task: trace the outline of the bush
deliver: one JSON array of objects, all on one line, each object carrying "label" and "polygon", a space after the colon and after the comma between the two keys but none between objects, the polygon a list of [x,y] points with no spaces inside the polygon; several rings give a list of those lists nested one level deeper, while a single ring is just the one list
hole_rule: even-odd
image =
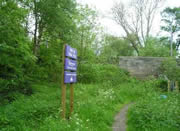
[{"label": "bush", "polygon": [[[118,85],[114,85],[110,82],[106,82],[98,84],[79,84],[81,83],[74,84],[74,111],[70,120],[65,121],[61,119],[60,114],[61,107],[60,103],[61,99],[61,90],[60,85],[52,83],[40,83],[33,86],[34,94],[29,97],[21,95],[14,101],[10,104],[0,107],[0,128],[2,131],[13,130],[22,130],[47,131],[52,130],[73,131],[77,130],[82,131],[101,131],[99,130],[106,131],[111,130],[112,123],[115,115],[120,109],[125,104],[136,100],[144,94],[149,91],[149,92],[152,90],[145,90],[148,88],[142,88],[144,87],[144,82],[142,83],[134,79],[131,79],[127,82],[122,82]],[[67,116],[69,113],[69,100],[70,96],[69,91],[69,86],[67,86]],[[151,86],[152,82],[150,83],[145,83],[147,85]],[[118,78],[121,79],[122,76]]]},{"label": "bush", "polygon": [[168,79],[175,81],[180,81],[180,67],[178,66],[175,58],[167,58],[169,59],[165,59],[162,64],[161,67],[161,72],[168,77]]},{"label": "bush", "polygon": [[108,81],[113,83],[114,84],[119,84],[119,83],[128,79],[128,72],[125,71],[116,66],[112,65],[108,65],[94,64],[83,64],[79,67],[78,71],[79,69],[78,76],[78,81],[81,83],[99,83],[108,82]]},{"label": "bush", "polygon": [[28,46],[24,43],[23,44],[19,43],[20,49],[18,49],[12,46],[11,46],[4,43],[2,44],[0,44],[1,46],[0,50],[1,54],[0,59],[0,93],[1,99],[5,98],[10,100],[11,102],[11,97],[8,95],[12,92],[18,91],[24,93],[30,93],[26,91],[29,89],[31,79],[29,77],[32,71],[32,67],[34,63],[35,60],[33,55],[31,53],[29,48],[28,50]]},{"label": "bush", "polygon": [[[160,57],[168,57],[170,53],[170,50],[168,46],[169,43],[158,40],[160,39],[153,38],[149,38],[145,43],[146,46],[145,47],[141,47],[139,50],[140,54],[140,56],[145,56]],[[175,50],[173,55],[175,56],[176,54]]]},{"label": "bush", "polygon": [[34,76],[35,75],[37,79],[47,81],[59,82],[61,78],[62,64],[62,53],[63,45],[61,41],[60,41],[53,40],[48,42],[48,47],[47,44],[42,43],[42,46],[41,44],[40,49],[37,64],[36,72],[34,72]]},{"label": "bush", "polygon": [[160,93],[154,92],[149,92],[148,94],[131,107],[129,111],[128,117],[129,131],[140,130],[152,131],[153,130],[159,131],[163,130],[168,131],[172,130],[173,131],[178,131],[180,128],[180,109],[179,111],[180,103],[177,101],[180,99],[180,95],[175,93],[167,94],[167,98],[166,99],[161,97]]},{"label": "bush", "polygon": [[35,58],[31,51],[30,46],[30,42],[24,30],[22,21],[23,21],[26,15],[26,11],[24,9],[20,8],[19,7],[14,1],[10,1],[4,2],[4,4],[3,5],[1,0],[0,15],[0,67],[0,103],[5,98],[10,101],[12,100],[11,94],[14,94],[11,92],[15,92],[17,91],[27,93],[27,88],[28,90],[30,85],[29,82],[29,75],[32,71],[32,67],[35,61]]}]

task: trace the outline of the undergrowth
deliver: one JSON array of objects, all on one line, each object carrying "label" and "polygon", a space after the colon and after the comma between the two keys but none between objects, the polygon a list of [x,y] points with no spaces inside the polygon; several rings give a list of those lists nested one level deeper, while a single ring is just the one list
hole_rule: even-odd
[{"label": "undergrowth", "polygon": [[[8,105],[0,107],[0,128],[2,131],[9,130],[24,130],[28,131],[33,130],[40,130],[44,131],[47,130],[78,131],[82,131],[91,130],[96,131],[103,130],[101,131],[111,130],[111,127],[113,120],[114,115],[117,113],[124,104],[134,101],[146,92],[146,89],[142,89],[144,85],[137,81],[133,79],[130,80],[125,83],[121,83],[118,85],[114,86],[111,82],[107,82],[102,84],[76,84],[75,86],[74,111],[72,117],[68,120],[65,121],[61,119],[60,114],[61,91],[58,84],[50,83],[44,83],[37,84],[33,86],[33,92],[37,92],[31,96],[25,96],[21,95],[15,101]],[[67,88],[67,115],[68,117],[69,99],[69,88]]]},{"label": "undergrowth", "polygon": [[162,92],[150,92],[144,97],[143,97],[140,99],[130,108],[128,116],[128,131],[179,131],[180,129],[180,104],[179,99],[180,101],[180,95],[177,93],[163,93],[163,95],[162,96]]},{"label": "undergrowth", "polygon": [[[22,131],[54,131],[58,130],[63,131],[109,131],[113,129],[111,127],[114,120],[114,117],[124,104],[130,103],[135,103],[130,110],[129,113],[128,129],[131,131],[142,130],[152,130],[171,129],[175,131],[179,128],[179,111],[178,109],[179,105],[178,101],[179,95],[175,94],[167,94],[168,98],[164,99],[160,98],[160,80],[155,80],[139,81],[129,76],[127,72],[121,70],[114,66],[95,65],[97,66],[83,67],[80,73],[80,83],[74,85],[74,111],[71,117],[66,120],[62,120],[60,115],[61,109],[61,91],[60,84],[43,82],[43,81],[33,84],[32,89],[33,94],[29,96],[17,93],[13,96],[15,100],[8,104],[0,106],[0,131],[15,131],[13,130]],[[69,85],[67,91],[66,107],[67,109],[66,116],[69,116]],[[87,70],[93,73],[92,81],[90,78]]]}]

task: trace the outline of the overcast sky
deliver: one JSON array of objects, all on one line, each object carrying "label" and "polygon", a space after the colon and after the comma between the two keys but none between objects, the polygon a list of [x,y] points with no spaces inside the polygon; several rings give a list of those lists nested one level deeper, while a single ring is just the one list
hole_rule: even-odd
[{"label": "overcast sky", "polygon": [[[101,24],[101,26],[103,26],[106,32],[113,34],[113,35],[122,36],[124,33],[120,27],[120,26],[116,24],[113,20],[109,18],[109,16],[111,17],[112,16],[111,11],[112,6],[115,1],[120,1],[126,4],[131,0],[76,0],[80,3],[83,4],[87,4],[92,8],[96,8],[96,9],[99,13],[99,20]],[[154,35],[161,34],[160,29],[161,20],[160,11],[156,16],[155,18],[154,27],[152,31],[153,32],[152,35]],[[163,6],[160,10],[162,11],[164,8],[169,7],[176,7],[180,6],[180,0],[165,0],[165,2]]]}]

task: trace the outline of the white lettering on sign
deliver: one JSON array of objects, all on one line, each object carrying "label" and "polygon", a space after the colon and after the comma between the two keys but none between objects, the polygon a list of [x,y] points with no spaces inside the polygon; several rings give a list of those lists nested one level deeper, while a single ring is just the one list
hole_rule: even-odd
[{"label": "white lettering on sign", "polygon": [[65,74],[68,76],[76,76],[76,74]]},{"label": "white lettering on sign", "polygon": [[73,81],[73,77],[71,77],[70,79],[71,83]]},{"label": "white lettering on sign", "polygon": [[76,59],[77,59],[77,50],[73,48],[68,45],[66,45],[66,51],[65,55],[71,58]]},{"label": "white lettering on sign", "polygon": [[71,66],[75,66],[77,64],[70,62],[72,61],[68,61],[68,64]]},{"label": "white lettering on sign", "polygon": [[73,53],[72,52],[68,52],[68,54],[69,56],[74,58],[75,57],[77,56]]}]

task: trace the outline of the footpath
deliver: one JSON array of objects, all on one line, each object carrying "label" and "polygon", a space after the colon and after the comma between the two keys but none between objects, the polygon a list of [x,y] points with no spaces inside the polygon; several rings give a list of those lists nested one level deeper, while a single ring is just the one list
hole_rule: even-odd
[{"label": "footpath", "polygon": [[113,131],[126,131],[126,119],[127,121],[126,117],[128,109],[131,105],[132,104],[128,104],[124,106],[121,110],[115,117],[115,122],[114,122],[112,127]]}]

